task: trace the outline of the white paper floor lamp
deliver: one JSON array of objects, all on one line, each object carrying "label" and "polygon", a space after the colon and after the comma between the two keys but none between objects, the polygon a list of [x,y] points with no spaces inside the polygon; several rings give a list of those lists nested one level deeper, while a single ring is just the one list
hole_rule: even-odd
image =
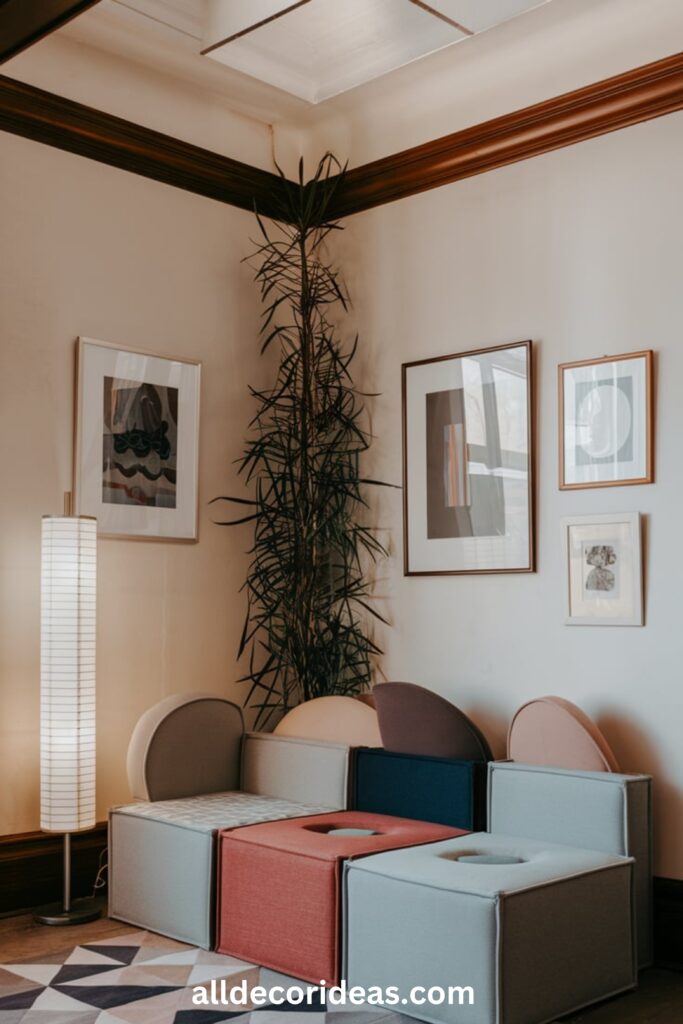
[{"label": "white paper floor lamp", "polygon": [[42,521],[41,608],[41,830],[64,834],[64,890],[62,911],[36,915],[40,923],[56,925],[81,923],[99,917],[99,910],[91,900],[71,901],[71,833],[91,829],[96,823],[95,768],[96,542],[96,522],[93,517],[45,516]]}]

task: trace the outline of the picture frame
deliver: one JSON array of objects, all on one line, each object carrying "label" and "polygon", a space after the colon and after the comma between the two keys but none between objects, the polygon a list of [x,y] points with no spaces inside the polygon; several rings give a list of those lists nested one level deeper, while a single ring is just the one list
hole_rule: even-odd
[{"label": "picture frame", "polygon": [[643,586],[640,512],[589,516],[564,517],[561,521],[563,553],[565,565],[567,610],[566,625],[611,626],[640,626],[644,625],[643,610]]},{"label": "picture frame", "polygon": [[404,515],[404,572],[406,576],[533,572],[535,567],[534,519],[533,356],[531,341],[522,341],[403,363],[402,374],[403,507]]},{"label": "picture frame", "polygon": [[80,336],[76,349],[76,396],[74,446],[73,499],[74,514],[95,516],[100,537],[193,542],[198,539],[198,480],[201,365],[198,361],[165,356]]},{"label": "picture frame", "polygon": [[559,409],[559,488],[564,490],[654,483],[653,351],[645,351],[560,364],[558,371]]}]

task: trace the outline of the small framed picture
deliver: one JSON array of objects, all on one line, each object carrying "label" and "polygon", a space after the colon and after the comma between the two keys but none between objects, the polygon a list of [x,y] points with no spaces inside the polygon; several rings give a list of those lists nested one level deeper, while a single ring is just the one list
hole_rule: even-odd
[{"label": "small framed picture", "polygon": [[402,370],[403,400],[404,508],[404,570],[406,575],[435,575],[534,571],[532,409],[532,343],[527,341],[403,364]]},{"label": "small framed picture", "polygon": [[200,364],[189,360],[172,359],[80,337],[77,348],[77,392],[73,494],[75,514],[96,516],[100,536],[193,541],[197,539]]},{"label": "small framed picture", "polygon": [[643,612],[641,537],[641,521],[639,512],[563,518],[562,523],[563,550],[566,567],[568,613],[565,622],[569,625],[598,625],[643,626]]},{"label": "small framed picture", "polygon": [[568,489],[653,483],[653,447],[652,351],[642,352],[559,365],[559,439],[560,489]]}]

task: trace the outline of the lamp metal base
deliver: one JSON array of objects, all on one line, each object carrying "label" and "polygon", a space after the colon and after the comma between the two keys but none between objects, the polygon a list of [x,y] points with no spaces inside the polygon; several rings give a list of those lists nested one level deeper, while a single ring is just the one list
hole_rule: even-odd
[{"label": "lamp metal base", "polygon": [[40,924],[54,926],[65,926],[82,924],[93,921],[101,916],[101,906],[99,902],[90,898],[75,899],[70,910],[59,909],[56,905],[54,909],[46,907],[44,912],[34,914],[34,921]]}]

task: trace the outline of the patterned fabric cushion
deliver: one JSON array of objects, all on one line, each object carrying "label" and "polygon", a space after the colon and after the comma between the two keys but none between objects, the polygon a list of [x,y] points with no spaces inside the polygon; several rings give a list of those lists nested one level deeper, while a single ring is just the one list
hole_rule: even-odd
[{"label": "patterned fabric cushion", "polygon": [[112,809],[117,814],[123,814],[155,820],[198,831],[210,833],[220,829],[226,829],[255,823],[329,812],[329,807],[301,804],[277,798],[235,791],[162,801],[134,803]]}]

